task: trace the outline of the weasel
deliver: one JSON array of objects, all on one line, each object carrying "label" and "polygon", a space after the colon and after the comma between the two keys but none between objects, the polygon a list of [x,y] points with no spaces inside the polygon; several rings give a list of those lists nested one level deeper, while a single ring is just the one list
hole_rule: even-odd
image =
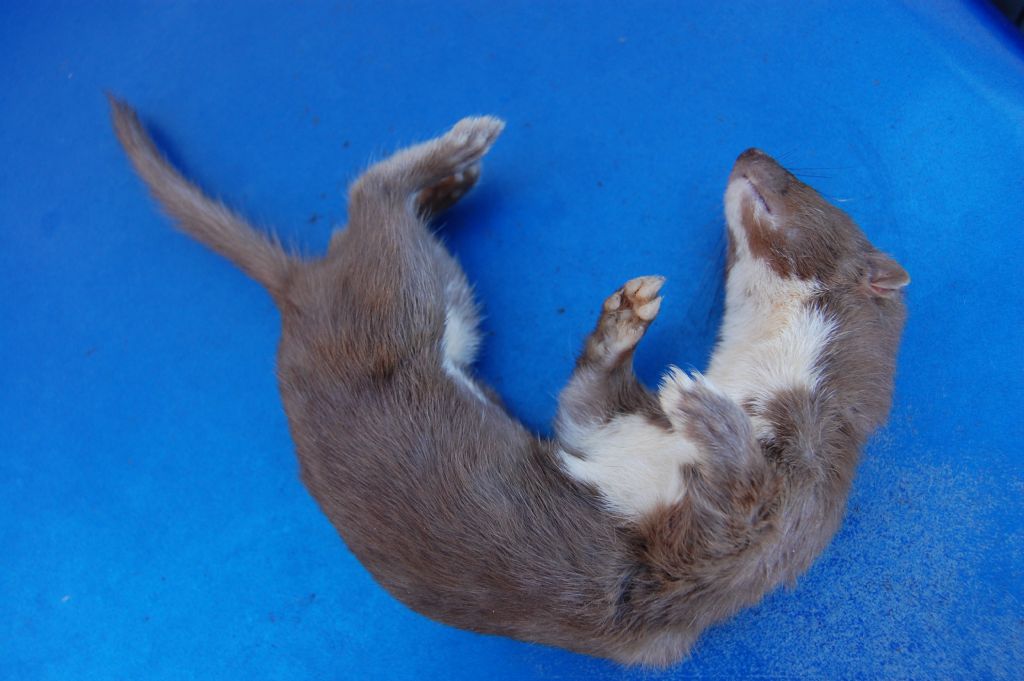
[{"label": "weasel", "polygon": [[701,632],[805,571],[839,527],[861,446],[889,413],[897,345],[906,314],[901,291],[910,279],[899,264],[873,247],[850,218],[759,150],[747,150],[736,161],[724,196],[728,241],[725,315],[717,348],[704,375],[671,368],[654,393],[639,383],[631,368],[634,349],[660,309],[663,277],[633,278],[608,298],[559,399],[554,440],[537,437],[512,418],[471,369],[480,340],[478,307],[462,269],[429,230],[429,219],[461,198],[480,178],[481,160],[504,127],[495,117],[464,118],[442,137],[402,150],[365,171],[348,190],[349,225],[333,235],[326,255],[312,260],[295,256],[182,177],[162,156],[129,106],[111,97],[114,130],[135,168],[160,204],[185,232],[229,259],[269,291],[282,316],[277,375],[304,484],[357,558],[394,597],[428,617],[465,629],[556,646],[629,664],[668,665],[685,657]]}]

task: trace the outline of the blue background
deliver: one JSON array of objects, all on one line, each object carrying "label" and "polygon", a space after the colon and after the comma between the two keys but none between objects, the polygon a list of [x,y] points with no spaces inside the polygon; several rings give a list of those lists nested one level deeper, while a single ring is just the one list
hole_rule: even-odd
[{"label": "blue background", "polygon": [[[628,679],[703,677],[1018,678],[1024,665],[1024,467],[1021,460],[1024,327],[1024,64],[1021,40],[984,6],[954,2],[746,3],[377,3],[349,3],[28,3],[0,8],[0,151],[0,678],[19,679],[353,678]],[[488,315],[481,371],[529,426],[547,433],[558,391],[603,298],[628,277],[657,272],[669,277],[662,314],[639,350],[639,373],[653,383],[668,363],[704,366],[720,319],[724,237],[720,198],[732,160],[747,146],[764,147],[849,211],[879,247],[894,253],[913,276],[892,420],[866,451],[842,532],[801,583],[707,633],[689,662],[663,673],[642,672],[556,650],[456,631],[413,614],[383,593],[352,557],[301,486],[272,371],[279,318],[266,293],[226,262],[174,231],[153,206],[114,142],[102,91],[108,88],[133,102],[170,156],[204,186],[313,254],[324,249],[332,226],[345,220],[344,187],[370,159],[441,131],[465,114],[487,112],[507,118],[508,128],[488,159],[483,185],[449,217],[443,233],[476,285]]]}]

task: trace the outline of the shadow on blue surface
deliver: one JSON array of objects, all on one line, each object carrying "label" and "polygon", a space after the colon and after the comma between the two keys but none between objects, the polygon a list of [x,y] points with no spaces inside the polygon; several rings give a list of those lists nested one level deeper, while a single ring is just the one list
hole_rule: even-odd
[{"label": "shadow on blue surface", "polygon": [[[75,3],[4,7],[0,35],[7,96],[0,103],[0,314],[3,357],[0,553],[0,676],[13,679],[208,678],[409,678],[942,677],[1015,678],[1024,666],[1022,395],[1024,216],[1024,65],[1019,38],[982,4],[881,2],[696,4],[534,3],[314,3],[301,6],[178,3],[94,9]],[[449,218],[445,236],[464,264],[489,314],[481,372],[530,426],[547,431],[557,393],[603,296],[628,277],[657,271],[670,277],[663,313],[640,349],[639,372],[651,383],[668,363],[704,365],[720,316],[723,237],[720,200],[729,166],[738,151],[755,144],[776,155],[851,213],[878,246],[895,254],[914,276],[892,421],[865,453],[843,531],[794,592],[780,592],[705,636],[690,662],[660,674],[637,672],[563,652],[455,631],[412,614],[383,593],[352,558],[300,486],[273,376],[277,313],[256,284],[168,227],[131,174],[109,130],[102,91],[109,88],[133,100],[171,154],[200,182],[313,253],[324,248],[332,225],[344,222],[344,185],[372,156],[435,133],[469,112],[495,112],[510,121],[477,194]]]}]

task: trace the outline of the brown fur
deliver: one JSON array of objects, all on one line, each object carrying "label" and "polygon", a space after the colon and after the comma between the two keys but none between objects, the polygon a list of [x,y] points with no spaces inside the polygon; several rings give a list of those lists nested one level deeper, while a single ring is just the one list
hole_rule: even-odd
[{"label": "brown fur", "polygon": [[[866,241],[844,215],[801,186],[787,206],[822,235],[843,231],[836,247],[813,243],[794,250],[764,234],[761,253],[793,272],[825,276],[829,286],[816,303],[840,319],[843,332],[828,349],[828,381],[818,394],[781,394],[764,410],[780,434],[771,444],[756,441],[746,413],[709,389],[678,406],[687,412],[692,436],[711,456],[686,470],[687,492],[678,502],[630,522],[608,512],[598,492],[566,475],[555,456],[556,443],[531,435],[493,400],[481,400],[442,369],[446,313],[455,306],[474,319],[475,307],[461,271],[421,220],[457,200],[477,180],[479,159],[501,126],[479,118],[444,137],[404,151],[367,171],[350,189],[349,226],[337,234],[323,259],[302,261],[283,251],[178,175],[158,153],[128,105],[111,100],[115,129],[127,153],[159,202],[185,231],[232,260],[270,290],[283,314],[277,374],[304,482],[346,543],[384,588],[413,609],[454,626],[563,647],[628,663],[668,664],[684,657],[700,632],[806,568],[837,527],[860,445],[887,414],[902,308],[898,295],[880,298],[864,290]],[[587,350],[576,370],[596,372],[574,399],[605,414],[642,412],[664,427],[667,417],[630,369],[631,350],[602,369]],[[586,348],[601,345],[597,335]]]}]

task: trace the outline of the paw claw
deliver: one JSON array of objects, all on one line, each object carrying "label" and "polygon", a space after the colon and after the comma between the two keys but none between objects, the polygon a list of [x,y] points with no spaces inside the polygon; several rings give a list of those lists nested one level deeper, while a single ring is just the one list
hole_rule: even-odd
[{"label": "paw claw", "polygon": [[645,333],[647,328],[660,311],[662,299],[656,295],[665,281],[664,277],[655,276],[633,278],[604,301],[602,315],[589,346],[589,356],[594,360],[611,365],[617,362],[634,348]]},{"label": "paw claw", "polygon": [[659,297],[635,309],[635,313],[642,321],[651,321],[658,315],[663,298]]},{"label": "paw claw", "polygon": [[607,298],[603,305],[604,312],[613,312],[619,309],[622,301],[620,292],[616,292]]},{"label": "paw claw", "polygon": [[650,275],[635,278],[630,280],[624,285],[623,290],[631,297],[648,300],[654,297],[660,290],[666,281],[665,277],[658,275]]}]

